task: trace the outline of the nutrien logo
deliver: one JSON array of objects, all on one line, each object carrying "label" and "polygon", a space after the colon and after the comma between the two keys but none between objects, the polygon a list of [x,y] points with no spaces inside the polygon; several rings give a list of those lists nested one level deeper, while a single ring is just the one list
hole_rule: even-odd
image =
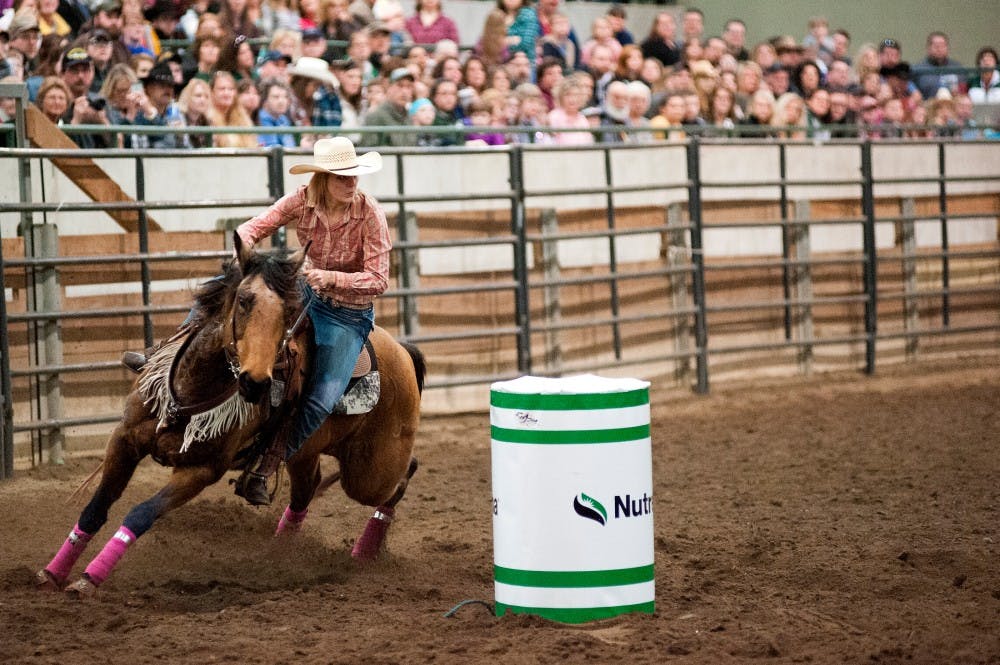
[{"label": "nutrien logo", "polygon": [[573,506],[576,513],[582,517],[596,521],[603,526],[607,520],[607,512],[604,506],[597,500],[581,492],[578,496],[574,497]]}]

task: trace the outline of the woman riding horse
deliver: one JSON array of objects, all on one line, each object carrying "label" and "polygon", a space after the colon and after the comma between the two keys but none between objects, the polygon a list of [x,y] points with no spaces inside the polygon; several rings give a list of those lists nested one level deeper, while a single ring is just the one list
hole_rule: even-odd
[{"label": "woman riding horse", "polygon": [[[296,221],[298,241],[308,250],[304,266],[305,296],[316,345],[308,391],[299,405],[297,422],[284,435],[284,460],[294,455],[327,418],[343,395],[362,347],[374,325],[373,300],[387,289],[391,243],[384,213],[375,198],[357,189],[357,176],[381,170],[382,161],[380,153],[370,152],[358,157],[350,140],[342,136],[315,142],[313,164],[301,164],[291,167],[290,174],[313,173],[310,182],[280,199],[260,215],[239,226],[237,232],[248,247],[253,247],[281,227]],[[237,484],[237,492],[253,505],[270,505],[267,480],[280,463],[280,453],[273,448]],[[127,363],[131,367],[144,364],[145,358]]]}]

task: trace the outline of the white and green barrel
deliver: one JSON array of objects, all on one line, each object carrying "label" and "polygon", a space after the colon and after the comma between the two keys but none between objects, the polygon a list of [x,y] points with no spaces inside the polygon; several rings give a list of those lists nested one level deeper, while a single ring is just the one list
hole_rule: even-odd
[{"label": "white and green barrel", "polygon": [[524,377],[491,385],[491,439],[492,461],[495,601],[498,617],[507,612],[531,614],[573,624],[632,612],[654,612],[653,502],[649,395],[649,382],[584,375],[564,378]]}]

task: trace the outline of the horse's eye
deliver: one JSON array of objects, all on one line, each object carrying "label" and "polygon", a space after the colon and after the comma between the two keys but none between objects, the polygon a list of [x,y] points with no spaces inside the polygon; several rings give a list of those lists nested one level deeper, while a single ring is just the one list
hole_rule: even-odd
[{"label": "horse's eye", "polygon": [[242,293],[237,297],[238,305],[241,311],[247,311],[251,309],[253,305],[254,301],[254,295],[251,293]]}]

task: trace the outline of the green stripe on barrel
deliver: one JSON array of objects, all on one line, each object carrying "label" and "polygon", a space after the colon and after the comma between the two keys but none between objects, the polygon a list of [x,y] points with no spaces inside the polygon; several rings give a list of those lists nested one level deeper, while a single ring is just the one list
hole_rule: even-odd
[{"label": "green stripe on barrel", "polygon": [[491,406],[501,408],[532,410],[595,410],[624,408],[649,404],[649,388],[643,388],[637,390],[613,393],[591,394],[534,394],[491,391]]}]

